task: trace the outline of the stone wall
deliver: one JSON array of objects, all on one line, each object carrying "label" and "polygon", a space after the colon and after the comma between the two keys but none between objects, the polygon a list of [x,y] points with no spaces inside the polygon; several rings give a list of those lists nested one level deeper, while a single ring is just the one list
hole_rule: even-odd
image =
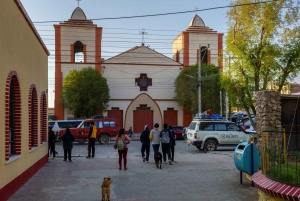
[{"label": "stone wall", "polygon": [[261,135],[267,131],[269,132],[269,140],[270,142],[274,142],[276,137],[280,139],[282,135],[281,132],[270,132],[276,130],[281,130],[281,103],[280,92],[276,91],[257,91],[256,93],[255,91],[254,99],[256,111],[256,130],[258,134],[258,139],[259,139],[258,143],[260,144],[261,140]]}]

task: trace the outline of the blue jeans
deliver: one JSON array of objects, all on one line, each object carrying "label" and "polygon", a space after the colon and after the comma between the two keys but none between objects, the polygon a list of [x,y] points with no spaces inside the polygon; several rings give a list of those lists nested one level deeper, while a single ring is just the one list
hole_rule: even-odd
[{"label": "blue jeans", "polygon": [[154,153],[155,156],[155,153],[159,151],[160,144],[152,144],[153,149]]}]

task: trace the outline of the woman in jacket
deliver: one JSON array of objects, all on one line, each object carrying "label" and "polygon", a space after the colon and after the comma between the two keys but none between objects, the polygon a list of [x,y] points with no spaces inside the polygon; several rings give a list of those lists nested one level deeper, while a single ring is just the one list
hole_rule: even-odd
[{"label": "woman in jacket", "polygon": [[62,137],[64,153],[64,161],[68,160],[67,159],[67,154],[68,156],[69,163],[70,162],[72,162],[71,155],[71,151],[73,147],[73,141],[75,141],[75,138],[72,133],[71,133],[69,128],[67,128],[65,133],[64,133]]},{"label": "woman in jacket", "polygon": [[[125,129],[123,128],[122,127],[119,131],[118,136],[116,138],[115,142],[115,146],[118,147],[119,161],[119,170],[122,170],[122,158],[123,156],[124,164],[124,170],[127,170],[127,154],[128,150],[127,146],[130,142],[130,138],[126,135],[125,134]],[[118,145],[120,144],[123,144],[123,148],[120,148],[122,147]]]}]

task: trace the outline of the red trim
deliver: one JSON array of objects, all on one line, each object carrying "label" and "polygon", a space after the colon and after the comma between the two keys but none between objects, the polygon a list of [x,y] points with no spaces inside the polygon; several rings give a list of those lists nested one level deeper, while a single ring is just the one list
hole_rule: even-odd
[{"label": "red trim", "polygon": [[278,197],[282,199],[287,200],[293,201],[296,200],[300,200],[300,188],[298,187],[291,186],[278,182],[272,180],[268,178],[264,175],[263,176],[262,171],[258,171],[252,175],[252,180],[257,187],[262,191],[271,195],[272,196]]},{"label": "red trim", "polygon": [[46,95],[45,91],[42,91],[40,103],[40,132],[41,134],[40,139],[40,143],[47,142],[47,108]]},{"label": "red trim", "polygon": [[15,141],[14,150],[16,155],[20,155],[21,153],[21,94],[19,80],[18,76],[16,71],[13,70],[9,72],[6,82],[5,99],[5,161],[9,160],[9,144],[10,120],[9,116],[10,108],[10,88],[14,86],[14,93],[15,91],[14,98],[14,127],[15,127],[14,131],[14,135]]},{"label": "red trim", "polygon": [[[54,105],[55,103],[54,109],[54,113],[56,117],[56,120],[60,120],[64,119],[64,110],[63,106],[60,105],[60,95],[62,91],[62,81],[63,81],[61,69],[61,27],[58,25],[54,25],[55,33],[55,96]],[[71,63],[73,62],[69,62],[67,63]]]},{"label": "red trim", "polygon": [[46,155],[38,161],[22,173],[10,182],[0,189],[1,200],[7,200],[20,188],[32,177],[35,173],[45,165],[48,160],[48,155]]},{"label": "red trim", "polygon": [[187,32],[183,32],[183,62],[184,68],[190,67],[189,66],[189,33]]},{"label": "red trim", "polygon": [[101,48],[102,32],[102,28],[96,28],[95,35],[95,43],[96,41],[95,48],[95,69],[100,73],[98,74],[102,74],[102,67],[100,63],[101,63]]},{"label": "red trim", "polygon": [[[38,145],[38,104],[37,93],[35,84],[31,84],[29,91],[28,107],[29,121],[29,150],[31,150],[32,146],[37,147]],[[31,128],[34,128],[33,133]],[[32,137],[33,139],[33,144],[32,141]],[[33,118],[33,123],[32,121]]]},{"label": "red trim", "polygon": [[40,36],[35,28],[35,27],[32,22],[25,9],[22,4],[20,0],[14,0],[17,5],[19,9],[23,15],[28,24],[35,35],[39,41],[43,48],[49,57],[50,54],[48,50]]}]

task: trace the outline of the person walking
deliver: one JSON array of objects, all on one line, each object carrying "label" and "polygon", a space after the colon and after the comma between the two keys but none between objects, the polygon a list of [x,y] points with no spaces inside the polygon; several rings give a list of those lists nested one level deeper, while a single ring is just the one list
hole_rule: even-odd
[{"label": "person walking", "polygon": [[72,162],[71,156],[71,152],[73,147],[73,141],[75,141],[75,138],[73,134],[71,133],[69,128],[66,128],[66,132],[64,133],[62,137],[64,153],[64,161],[66,161],[68,157],[69,162]]},{"label": "person walking", "polygon": [[155,153],[159,151],[160,143],[160,134],[159,125],[160,124],[156,123],[155,122],[154,127],[150,132],[150,136],[149,137],[152,144],[152,146],[154,154],[155,156]]},{"label": "person walking", "polygon": [[118,136],[116,138],[115,143],[115,147],[119,148],[118,149],[119,161],[119,170],[122,170],[122,158],[123,156],[124,164],[124,170],[127,170],[127,158],[128,146],[127,146],[130,142],[130,138],[126,135],[125,134],[125,129],[123,128],[122,127],[119,131]]},{"label": "person walking", "polygon": [[[144,163],[146,159],[147,164],[149,160],[150,148],[150,139],[149,137],[150,133],[148,125],[145,125],[144,130],[141,134],[140,136],[140,140],[142,144],[141,151],[142,156],[143,160]],[[146,156],[145,154],[146,151]]]},{"label": "person walking", "polygon": [[129,136],[131,139],[133,132],[133,131],[132,127],[130,127],[129,132]]},{"label": "person walking", "polygon": [[171,159],[172,163],[176,163],[176,161],[174,161],[174,154],[176,142],[175,143],[176,137],[175,133],[172,129],[172,126],[168,126],[170,127],[168,128],[172,134],[173,135],[173,139],[171,143],[171,150],[170,148],[171,154]]},{"label": "person walking", "polygon": [[167,163],[166,160],[166,155],[167,153],[169,164],[170,165],[172,165],[171,158],[170,149],[171,143],[173,139],[173,135],[172,134],[168,128],[168,126],[166,123],[162,126],[164,127],[162,131],[160,132],[160,136],[162,145],[162,149],[163,159],[165,164]]},{"label": "person walking", "polygon": [[[95,125],[94,126],[94,122],[90,122],[90,127],[88,139],[88,156],[86,157],[87,159],[94,158],[95,154],[95,144],[97,132],[97,129]],[[92,151],[92,156],[91,154]]]},{"label": "person walking", "polygon": [[49,151],[51,156],[52,153],[53,155],[52,159],[55,159],[55,157],[57,153],[55,149],[55,145],[56,139],[57,136],[55,134],[53,130],[52,132],[52,127],[50,126],[48,126],[48,130],[49,128],[48,133],[48,158],[49,156]]}]

